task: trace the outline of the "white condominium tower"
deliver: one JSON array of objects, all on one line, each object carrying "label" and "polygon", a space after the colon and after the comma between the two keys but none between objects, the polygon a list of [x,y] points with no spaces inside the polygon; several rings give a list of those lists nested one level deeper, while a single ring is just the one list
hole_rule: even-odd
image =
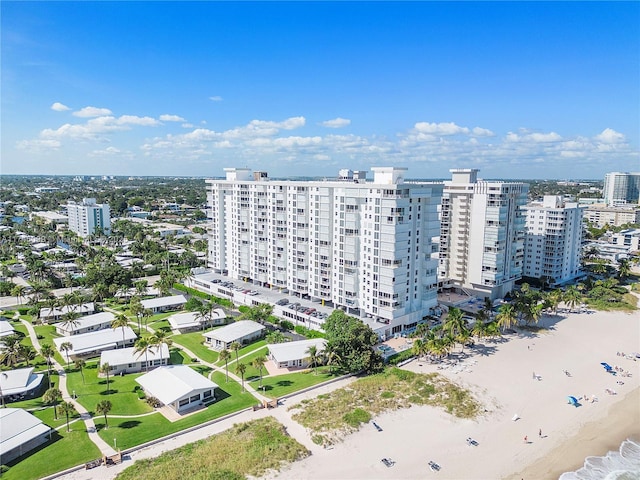
[{"label": "white condominium tower", "polygon": [[610,172],[605,175],[604,183],[603,196],[608,206],[615,206],[628,204],[630,203],[635,204],[640,203],[640,173],[632,173]]},{"label": "white condominium tower", "polygon": [[69,222],[69,229],[81,237],[86,237],[95,233],[97,229],[101,230],[106,235],[110,234],[111,227],[110,216],[110,208],[108,204],[97,204],[95,198],[84,198],[82,203],[77,203],[71,202],[67,205],[67,209]]},{"label": "white condominium tower", "polygon": [[340,179],[325,181],[269,180],[265,172],[252,173],[249,169],[225,168],[226,180],[207,180],[208,203],[210,214],[209,267],[218,272],[273,288],[289,290],[292,294],[345,309],[352,314],[388,325],[386,333],[396,333],[422,319],[437,306],[437,261],[430,258],[437,247],[431,240],[440,233],[437,209],[442,193],[442,184],[404,182],[404,168],[374,167],[374,182],[367,182],[364,172],[340,171]]},{"label": "white condominium tower", "polygon": [[544,197],[542,203],[532,203],[524,207],[526,214],[526,225],[525,254],[523,276],[544,280],[547,285],[554,286],[566,283],[578,277],[581,273],[580,268],[583,208],[576,203],[564,203],[562,197],[550,195]]},{"label": "white condominium tower", "polygon": [[440,260],[439,273],[443,284],[472,295],[494,299],[503,297],[513,289],[514,282],[522,277],[524,246],[524,216],[521,208],[527,201],[528,185],[520,182],[503,182],[477,180],[477,169],[452,169],[452,180],[445,182],[441,212]]}]

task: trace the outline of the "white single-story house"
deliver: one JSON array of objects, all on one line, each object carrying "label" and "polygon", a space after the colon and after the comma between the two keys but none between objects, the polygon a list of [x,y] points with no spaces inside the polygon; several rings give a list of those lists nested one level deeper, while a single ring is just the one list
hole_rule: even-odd
[{"label": "white single-story house", "polygon": [[52,309],[50,308],[41,308],[39,314],[40,319],[47,320],[59,320],[62,316],[71,311],[75,312],[82,316],[91,314],[95,313],[95,305],[92,301],[84,304],[78,305],[57,307]]},{"label": "white single-story house", "polygon": [[68,336],[73,336],[100,330],[111,328],[111,324],[115,318],[114,314],[110,312],[102,312],[85,316],[77,319],[73,324],[59,323],[55,324],[56,332],[61,335]]},{"label": "white single-story house", "polygon": [[35,416],[23,409],[15,408],[4,408],[0,410],[0,431],[3,433],[0,437],[0,464],[6,464],[16,459],[49,440],[51,429]]},{"label": "white single-story house", "polygon": [[116,375],[122,373],[136,373],[145,370],[167,365],[170,355],[168,345],[162,344],[157,347],[149,349],[146,354],[136,351],[134,347],[103,351],[100,358],[100,367],[108,362],[109,370],[111,375]]},{"label": "white single-story house", "polygon": [[249,320],[241,320],[215,330],[202,334],[206,338],[205,343],[211,348],[218,351],[229,349],[231,344],[235,341],[241,344],[247,344],[256,339],[260,338],[263,334],[265,327],[259,323]]},{"label": "white single-story house", "polygon": [[325,339],[308,339],[306,340],[296,341],[267,345],[269,353],[268,358],[274,362],[278,368],[305,368],[311,365],[310,357],[308,353],[309,348],[313,346],[316,347],[318,353],[324,351],[326,344]]},{"label": "white single-story house", "polygon": [[38,390],[44,378],[44,374],[37,374],[33,373],[34,367],[23,368],[4,371],[0,373],[0,387],[3,397],[11,401],[16,401],[32,397]]},{"label": "white single-story house", "polygon": [[153,314],[167,311],[178,310],[182,309],[186,303],[186,298],[182,295],[177,295],[173,296],[169,296],[151,299],[141,301],[142,306],[146,309],[152,310]]},{"label": "white single-story house", "polygon": [[209,322],[202,317],[198,312],[189,312],[173,314],[168,319],[171,328],[179,333],[183,333],[200,329],[203,327],[203,323],[209,323],[209,325],[220,325],[225,323],[226,319],[226,314],[223,309],[214,309],[211,314],[211,321]]},{"label": "white single-story house", "polygon": [[15,330],[9,320],[5,318],[0,318],[0,337],[8,336],[11,335],[15,334]]},{"label": "white single-story house", "polygon": [[169,406],[179,413],[190,408],[215,400],[215,389],[219,386],[186,365],[170,365],[158,368],[136,379],[137,383],[141,385],[148,396],[156,397],[165,405]]},{"label": "white single-story house", "polygon": [[[136,288],[131,288],[125,292],[116,292],[115,298],[122,299],[127,299],[139,294]],[[159,294],[159,290],[154,287],[146,287],[146,290],[139,295],[144,296],[150,296],[157,297]]]},{"label": "white single-story house", "polygon": [[64,337],[54,338],[53,341],[56,347],[65,358],[68,353],[60,350],[61,344],[67,342],[71,343],[72,347],[68,354],[70,358],[81,357],[85,358],[99,356],[102,351],[132,346],[137,338],[135,332],[129,327],[124,327],[124,344],[122,326],[115,329],[108,329],[82,334],[76,335],[72,337]]}]

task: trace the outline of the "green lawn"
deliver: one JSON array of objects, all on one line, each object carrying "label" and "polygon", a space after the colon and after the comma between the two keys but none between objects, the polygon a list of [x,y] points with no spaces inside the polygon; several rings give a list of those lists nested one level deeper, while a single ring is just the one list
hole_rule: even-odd
[{"label": "green lawn", "polygon": [[259,380],[255,380],[251,382],[253,388],[272,398],[277,398],[329,380],[339,375],[335,373],[330,373],[329,367],[320,367],[316,376],[312,370],[308,370],[300,372],[263,378],[263,383],[264,389],[259,389]]},{"label": "green lawn", "polygon": [[173,335],[171,338],[175,343],[183,346],[191,351],[201,359],[206,362],[213,363],[218,360],[218,352],[210,349],[203,344],[205,339],[201,330],[196,332],[193,332],[182,334]]},{"label": "green lawn", "polygon": [[76,392],[78,402],[91,412],[93,412],[97,403],[102,400],[108,400],[113,404],[110,414],[121,415],[135,415],[149,412],[153,409],[144,401],[139,399],[134,389],[138,384],[134,381],[142,374],[129,374],[122,376],[109,376],[109,395],[107,391],[106,378],[98,378],[98,360],[88,361],[83,371],[85,379],[84,384],[79,370],[72,370],[67,375],[67,388],[70,393]]},{"label": "green lawn", "polygon": [[37,325],[33,327],[38,337],[40,345],[47,344],[51,345],[55,352],[54,358],[62,365],[66,365],[66,359],[58,351],[53,341],[53,338],[58,338],[61,336],[56,333],[54,325],[48,325]]},{"label": "green lawn", "polygon": [[172,365],[187,364],[191,363],[191,358],[182,350],[176,347],[172,347],[170,350],[170,362]]},{"label": "green lawn", "polygon": [[215,372],[211,380],[218,384],[220,388],[216,389],[216,395],[217,401],[210,405],[205,409],[199,412],[172,423],[159,413],[137,418],[109,418],[109,428],[105,430],[102,417],[95,417],[94,420],[100,436],[108,443],[113,444],[113,438],[117,439],[118,448],[125,449],[176,432],[248,407],[257,403],[256,399],[248,393],[241,393],[241,385],[231,380],[225,384],[225,373]]},{"label": "green lawn", "polygon": [[[238,352],[238,356],[241,357],[255,350],[260,348],[266,346],[266,340],[260,340],[260,341],[253,343],[242,348]],[[232,364],[235,360],[236,357],[235,352],[231,351],[231,356],[229,360],[229,367],[231,368]],[[224,366],[224,362],[217,361],[216,365],[220,366]],[[240,362],[247,363],[241,358],[240,358]]]},{"label": "green lawn", "polygon": [[165,320],[161,320],[154,322],[150,323],[147,325],[155,331],[164,330],[168,332],[171,332],[171,327],[168,321],[169,320],[163,319]]},{"label": "green lawn", "polygon": [[[240,363],[247,365],[247,368],[245,374],[245,380],[250,379],[254,377],[259,377],[259,373],[258,369],[253,366],[252,363],[253,360],[261,356],[266,356],[268,351],[267,347],[262,347],[254,352],[249,354],[245,357],[239,359]],[[235,357],[233,363],[230,362],[229,367],[230,371],[236,373],[235,367],[236,369]],[[263,369],[263,375],[268,373],[264,367]]]},{"label": "green lawn", "polygon": [[52,434],[53,440],[39,447],[20,459],[14,464],[10,464],[9,470],[1,476],[6,480],[34,480],[54,473],[101,457],[100,451],[89,439],[83,422],[76,422],[70,425],[72,432],[67,432],[65,426],[57,432]]},{"label": "green lawn", "polygon": [[[11,323],[13,327],[17,334],[22,335],[20,343],[24,345],[28,345],[33,347],[33,343],[28,333],[27,329],[21,322],[17,321],[12,321]],[[24,368],[28,366],[36,367],[36,371],[42,371],[46,370],[46,361],[43,357],[38,354],[34,359],[29,362],[29,365],[23,361],[17,364],[13,368]],[[3,366],[2,369],[6,369]]]}]

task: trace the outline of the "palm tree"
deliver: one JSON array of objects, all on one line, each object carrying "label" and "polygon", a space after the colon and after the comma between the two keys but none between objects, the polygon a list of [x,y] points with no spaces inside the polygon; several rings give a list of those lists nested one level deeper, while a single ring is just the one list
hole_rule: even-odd
[{"label": "palm tree", "polygon": [[68,311],[62,316],[62,320],[61,322],[65,330],[71,331],[79,324],[78,319],[81,315],[75,311]]},{"label": "palm tree", "polygon": [[86,365],[86,361],[81,358],[77,358],[74,363],[76,368],[80,371],[83,382],[84,385],[85,383],[85,379],[84,375],[83,370]]},{"label": "palm tree", "polygon": [[30,345],[26,345],[20,344],[19,347],[19,354],[21,358],[25,360],[27,367],[31,366],[30,365],[30,361],[35,359],[37,353],[35,349]]},{"label": "palm tree", "polygon": [[0,345],[2,346],[0,356],[0,364],[5,365],[12,369],[19,362],[21,357],[20,346],[21,348],[20,339],[17,335],[9,335],[4,337],[0,338]]},{"label": "palm tree", "polygon": [[618,279],[623,280],[629,276],[631,272],[631,267],[630,263],[628,259],[624,258],[625,259],[620,259],[618,262]]},{"label": "palm tree", "polygon": [[17,284],[12,287],[10,294],[11,296],[15,296],[16,298],[17,303],[19,304],[21,303],[21,299],[24,299],[26,294],[26,287],[23,285]]},{"label": "palm tree", "polygon": [[58,406],[58,410],[60,414],[64,414],[66,416],[66,420],[67,432],[71,431],[70,430],[69,425],[69,416],[74,415],[78,414],[73,404],[69,402],[63,402]]},{"label": "palm tree", "polygon": [[516,323],[517,320],[515,308],[510,304],[504,304],[500,306],[497,316],[496,316],[497,324],[500,328],[507,329]]},{"label": "palm tree", "polygon": [[317,364],[319,356],[318,348],[314,345],[310,345],[306,351],[307,356],[308,355],[313,368],[314,368],[314,374],[317,375]]},{"label": "palm tree", "polygon": [[[0,396],[2,407],[3,408],[7,407],[6,406],[5,398],[2,389],[0,385]],[[0,378],[4,379],[2,380],[6,380],[8,379],[8,375],[4,372],[0,372]]]},{"label": "palm tree", "polygon": [[231,356],[230,350],[224,349],[220,352],[219,357],[219,359],[225,362],[226,379],[226,383],[228,383],[228,361]]},{"label": "palm tree", "polygon": [[558,289],[555,289],[549,293],[548,298],[551,307],[554,311],[554,314],[557,315],[557,310],[560,303],[562,302],[563,294],[562,290]]},{"label": "palm tree", "polygon": [[130,301],[129,309],[132,314],[136,316],[138,324],[138,334],[140,334],[141,328],[141,318],[144,311],[145,310],[141,302],[140,297],[134,295]]},{"label": "palm tree", "polygon": [[240,351],[241,345],[239,342],[235,341],[231,343],[230,348],[231,351],[235,352],[236,362],[236,364],[239,360],[238,357],[239,354],[238,353],[239,349]]},{"label": "palm tree", "polygon": [[260,388],[262,388],[262,371],[267,360],[265,356],[259,356],[254,359],[252,363],[255,368],[258,369],[260,378]]},{"label": "palm tree", "polygon": [[237,363],[236,368],[235,367],[236,373],[237,373],[241,375],[242,385],[242,391],[245,392],[244,378],[244,374],[245,374],[247,369],[247,365],[242,363]]},{"label": "palm tree", "polygon": [[265,339],[268,344],[273,344],[284,343],[288,341],[289,339],[282,332],[278,330],[275,330],[266,335]]},{"label": "palm tree", "polygon": [[110,368],[111,368],[108,362],[106,362],[100,366],[99,371],[99,372],[104,374],[106,375],[107,385],[107,394],[111,393],[110,392],[109,386],[110,376]]},{"label": "palm tree", "polygon": [[65,353],[67,360],[67,366],[68,368],[70,362],[69,357],[69,350],[73,350],[73,346],[71,342],[64,342],[59,346],[60,351]]},{"label": "palm tree", "polygon": [[341,360],[340,356],[339,355],[336,351],[331,349],[327,349],[325,352],[325,364],[329,366],[330,368],[330,373],[333,373],[333,368],[331,368],[335,365],[339,365]]},{"label": "palm tree", "polygon": [[51,345],[47,344],[42,344],[41,347],[40,354],[46,359],[47,363],[48,376],[49,388],[53,387],[52,386],[51,379],[51,359],[55,354],[54,350]]},{"label": "palm tree", "polygon": [[455,307],[451,307],[448,312],[447,317],[444,323],[443,328],[444,330],[454,337],[464,329],[463,311]]},{"label": "palm tree", "polygon": [[124,314],[120,312],[114,319],[111,324],[111,328],[115,330],[115,329],[120,328],[122,329],[123,348],[125,348],[125,329],[128,325],[129,321],[128,317]]},{"label": "palm tree", "polygon": [[213,316],[213,312],[215,309],[215,304],[211,302],[206,302],[206,301],[201,304],[197,310],[196,318],[200,319],[203,331],[208,326],[212,320]]},{"label": "palm tree", "polygon": [[412,348],[412,353],[419,358],[424,354],[426,342],[421,338],[418,338],[413,341]]},{"label": "palm tree", "polygon": [[149,372],[148,371],[148,352],[154,350],[155,345],[151,341],[151,337],[141,337],[134,343],[135,350],[139,358],[143,353],[145,356],[145,371]]},{"label": "palm tree", "polygon": [[107,415],[110,411],[112,409],[112,405],[110,401],[108,400],[103,400],[99,402],[98,402],[95,409],[96,413],[105,415],[104,416],[105,424],[105,429],[108,429],[108,426]]},{"label": "palm tree", "polygon": [[43,402],[47,404],[53,404],[54,410],[54,419],[57,420],[57,415],[56,406],[58,401],[62,398],[62,394],[60,390],[56,388],[50,388],[43,394]]},{"label": "palm tree", "polygon": [[487,324],[479,319],[474,323],[471,333],[474,336],[480,341],[481,339],[487,335]]},{"label": "palm tree", "polygon": [[563,297],[564,302],[568,305],[571,311],[575,305],[581,301],[582,297],[581,293],[579,291],[576,286],[572,285],[565,290]]}]

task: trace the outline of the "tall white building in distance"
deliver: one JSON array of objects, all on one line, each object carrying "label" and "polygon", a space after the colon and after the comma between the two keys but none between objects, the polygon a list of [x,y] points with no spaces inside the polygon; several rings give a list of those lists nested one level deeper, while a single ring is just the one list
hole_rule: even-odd
[{"label": "tall white building in distance", "polygon": [[583,210],[587,207],[581,207],[576,203],[565,203],[561,196],[544,196],[542,203],[532,203],[524,207],[526,214],[526,231],[524,269],[523,276],[544,280],[547,285],[556,286],[572,281],[581,275],[580,266],[582,234],[582,224]]},{"label": "tall white building in distance", "polygon": [[636,204],[640,203],[640,173],[632,173],[610,172],[605,175],[604,183],[603,196],[608,206],[617,206],[629,204]]},{"label": "tall white building in distance", "polygon": [[81,237],[87,237],[95,233],[96,229],[100,229],[106,235],[110,234],[111,229],[110,214],[110,208],[108,204],[97,204],[95,198],[84,198],[81,203],[70,202],[67,206],[69,229]]},{"label": "tall white building in distance", "polygon": [[439,274],[445,287],[451,287],[471,295],[494,299],[503,297],[513,289],[514,284],[522,275],[524,252],[524,213],[521,209],[527,202],[528,185],[520,182],[479,181],[476,169],[452,169],[452,181],[446,181],[442,200]]},{"label": "tall white building in distance", "polygon": [[286,289],[294,295],[329,304],[353,314],[389,325],[387,333],[400,332],[430,314],[437,305],[437,260],[430,257],[438,248],[431,240],[439,235],[438,207],[442,193],[443,184],[404,182],[404,168],[373,167],[374,181],[367,181],[365,173],[341,170],[339,179],[328,181],[277,181],[268,179],[266,172],[252,172],[248,169],[227,168],[225,180],[207,180],[208,203],[210,215],[209,267],[218,272],[273,288]]}]

